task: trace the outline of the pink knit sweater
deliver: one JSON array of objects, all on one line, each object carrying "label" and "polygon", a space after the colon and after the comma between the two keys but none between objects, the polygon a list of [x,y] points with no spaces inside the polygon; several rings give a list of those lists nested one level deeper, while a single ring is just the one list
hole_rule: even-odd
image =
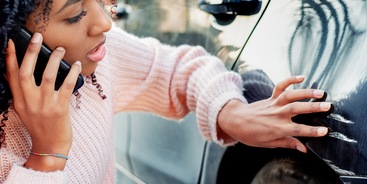
[{"label": "pink knit sweater", "polygon": [[107,99],[102,100],[95,86],[87,82],[79,91],[81,95],[80,109],[76,109],[77,103],[76,96],[72,97],[70,104],[73,133],[73,141],[66,167],[63,171],[47,172],[34,171],[23,167],[29,155],[32,143],[29,135],[13,108],[9,108],[9,119],[5,126],[6,138],[5,146],[0,149],[0,183],[48,183],[52,184],[61,183],[99,183],[115,183],[114,168],[114,153],[112,123],[112,118],[114,113],[125,111],[141,111],[152,112],[168,118],[178,119],[183,117],[190,111],[197,111],[198,125],[204,138],[216,142],[221,145],[232,144],[234,140],[219,140],[216,135],[216,121],[218,113],[224,104],[231,99],[238,99],[245,101],[241,94],[241,77],[233,72],[228,72],[221,61],[205,52],[204,48],[188,46],[172,47],[160,43],[156,40],[151,38],[137,38],[114,27],[107,35],[107,40],[106,44],[108,52],[105,58],[98,66],[95,73]]}]

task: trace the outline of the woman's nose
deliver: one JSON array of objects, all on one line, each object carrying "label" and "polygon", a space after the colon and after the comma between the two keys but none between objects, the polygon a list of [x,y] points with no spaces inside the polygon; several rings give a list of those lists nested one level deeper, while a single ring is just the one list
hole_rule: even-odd
[{"label": "woman's nose", "polygon": [[92,21],[91,24],[91,26],[88,31],[88,35],[91,36],[99,35],[110,30],[112,26],[112,24],[111,20],[105,12],[103,8],[97,3],[93,6],[93,10],[91,11],[92,15],[90,20]]}]

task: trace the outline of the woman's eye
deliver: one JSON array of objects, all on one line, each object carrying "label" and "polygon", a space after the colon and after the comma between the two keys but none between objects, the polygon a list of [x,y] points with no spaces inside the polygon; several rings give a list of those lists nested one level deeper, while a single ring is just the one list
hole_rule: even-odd
[{"label": "woman's eye", "polygon": [[74,17],[66,19],[67,22],[71,24],[74,24],[79,22],[83,17],[87,15],[87,11],[85,11],[83,10],[80,14]]}]

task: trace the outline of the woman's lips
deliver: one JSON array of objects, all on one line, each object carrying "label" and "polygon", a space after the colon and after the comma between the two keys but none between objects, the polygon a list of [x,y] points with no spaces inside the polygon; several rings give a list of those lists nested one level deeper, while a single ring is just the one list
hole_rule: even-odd
[{"label": "woman's lips", "polygon": [[106,53],[106,48],[104,44],[101,44],[98,46],[90,52],[88,53],[87,57],[91,60],[95,62],[97,62],[101,61],[104,57]]}]

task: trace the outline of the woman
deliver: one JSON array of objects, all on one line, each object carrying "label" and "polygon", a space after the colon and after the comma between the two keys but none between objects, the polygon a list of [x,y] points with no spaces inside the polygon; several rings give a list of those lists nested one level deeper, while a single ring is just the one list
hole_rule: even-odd
[{"label": "woman", "polygon": [[[306,98],[322,98],[324,91],[310,89],[286,91],[288,86],[304,81],[304,76],[291,77],[276,85],[271,98],[250,104],[242,96],[240,75],[227,71],[219,59],[210,55],[203,48],[187,46],[173,47],[161,44],[153,38],[138,38],[112,27],[111,22],[104,11],[102,2],[97,0],[14,0],[4,0],[0,3],[1,9],[1,48],[4,52],[1,56],[1,64],[4,77],[1,81],[1,108],[3,112],[0,182],[11,183],[114,183],[112,132],[112,113],[127,111],[141,111],[152,112],[168,118],[180,119],[190,111],[196,111],[201,132],[205,138],[224,146],[234,144],[239,141],[247,145],[272,148],[281,147],[296,149],[306,153],[306,148],[295,136],[306,136],[315,137],[327,135],[327,127],[313,127],[293,123],[290,118],[298,114],[329,111],[331,104],[327,102],[298,102]],[[18,67],[14,44],[10,38],[21,25],[34,33],[20,67]],[[33,75],[34,67],[42,42],[49,46],[53,51],[43,75],[41,84],[37,87]],[[62,57],[72,65],[71,70],[59,90],[54,91],[54,84],[59,64]],[[79,72],[83,75],[87,82],[73,95],[73,88]]]}]

